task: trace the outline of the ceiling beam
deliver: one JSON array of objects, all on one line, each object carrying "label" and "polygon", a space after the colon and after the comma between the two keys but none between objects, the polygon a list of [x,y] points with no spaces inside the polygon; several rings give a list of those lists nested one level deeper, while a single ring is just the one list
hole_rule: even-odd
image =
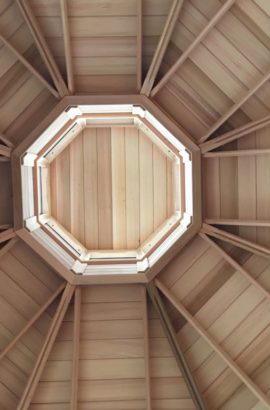
[{"label": "ceiling beam", "polygon": [[254,395],[263,403],[269,408],[270,406],[270,399],[248,375],[231,357],[217,342],[213,337],[200,323],[185,307],[163,283],[158,280],[155,280],[155,283],[158,288],[167,298],[178,311],[192,326],[224,361],[229,367],[239,378]]},{"label": "ceiling beam", "polygon": [[216,137],[209,141],[200,144],[201,152],[205,153],[221,146],[229,143],[235,140],[245,136],[249,135],[254,132],[267,126],[270,125],[270,116],[267,116],[259,120],[252,121],[242,126],[236,128],[217,137]]},{"label": "ceiling beam", "polygon": [[221,158],[228,157],[240,157],[253,156],[270,154],[270,148],[264,148],[260,149],[253,149],[237,150],[219,151],[211,152],[207,152],[202,156],[205,158],[218,158],[223,157]]},{"label": "ceiling beam", "polygon": [[180,67],[190,56],[194,50],[203,40],[209,33],[212,29],[219,21],[234,3],[237,0],[227,0],[220,9],[208,23],[198,36],[194,40],[189,46],[180,56],[178,59],[153,89],[151,93],[152,97],[156,95],[159,90],[168,82],[173,75]]},{"label": "ceiling beam", "polygon": [[146,287],[142,286],[142,301],[143,307],[142,305],[143,317],[144,339],[144,357],[145,371],[146,393],[146,410],[151,410],[151,386],[150,365],[150,361],[149,340],[149,330],[148,313],[147,298],[147,294]]},{"label": "ceiling beam", "polygon": [[44,61],[49,72],[57,89],[60,96],[61,97],[69,94],[67,87],[65,83],[51,51],[44,36],[36,18],[29,4],[28,0],[16,0],[18,5],[27,24],[31,32],[37,47],[43,60]]},{"label": "ceiling beam", "polygon": [[1,232],[0,233],[0,243],[2,243],[15,237],[15,233],[13,228],[10,228],[5,230]]},{"label": "ceiling beam", "polygon": [[228,262],[234,269],[242,274],[247,280],[251,284],[257,288],[265,296],[269,299],[270,299],[270,295],[269,291],[264,288],[246,269],[237,262],[227,253],[215,242],[211,239],[205,234],[203,233],[198,234],[214,249],[220,254],[222,258]]},{"label": "ceiling beam", "polygon": [[7,136],[5,136],[2,132],[0,135],[0,141],[1,141],[7,146],[11,148],[15,147],[14,146],[14,145]]},{"label": "ceiling beam", "polygon": [[258,91],[258,89],[270,79],[270,70],[268,70],[260,79],[256,81],[256,82],[241,98],[230,107],[230,109],[221,116],[218,121],[215,122],[212,127],[211,126],[207,133],[200,138],[199,142],[202,143],[205,141],[219,128],[239,109],[240,109],[243,104]]},{"label": "ceiling beam", "polygon": [[210,219],[206,218],[204,221],[206,224],[211,225],[239,226],[258,227],[270,227],[270,220],[261,220],[241,219]]},{"label": "ceiling beam", "polygon": [[75,287],[69,284],[67,284],[63,293],[55,314],[53,318],[47,334],[40,352],[34,367],[28,381],[17,408],[19,410],[28,410],[30,406],[33,397],[40,378],[49,356],[63,320],[74,292]]},{"label": "ceiling beam", "polygon": [[59,295],[65,287],[65,283],[62,283],[50,297],[38,310],[35,314],[26,324],[23,328],[8,344],[1,352],[0,355],[0,362],[10,351],[15,345],[23,336],[34,324],[46,310]]},{"label": "ceiling beam", "polygon": [[59,94],[55,88],[36,70],[34,66],[32,66],[24,56],[4,37],[0,33],[0,39],[7,48],[12,52],[25,68],[43,84],[56,98],[59,98]]},{"label": "ceiling beam", "polygon": [[188,365],[183,352],[179,345],[176,334],[165,307],[163,302],[157,289],[154,283],[152,282],[147,285],[147,290],[150,298],[155,308],[163,328],[166,336],[169,342],[175,357],[177,364],[184,379],[188,389],[190,393],[195,406],[197,410],[206,410],[207,408],[191,372]]},{"label": "ceiling beam", "polygon": [[11,154],[11,147],[7,147],[6,145],[0,144],[0,155],[6,157],[6,158],[10,158]]},{"label": "ceiling beam", "polygon": [[136,31],[137,35],[136,40],[136,77],[137,89],[138,93],[141,89],[142,81],[142,58],[143,36],[143,4],[142,0],[137,0],[137,24]]},{"label": "ceiling beam", "polygon": [[0,250],[0,258],[4,256],[15,244],[18,240],[18,237],[16,236],[12,238],[7,242],[5,244]]},{"label": "ceiling beam", "polygon": [[65,52],[65,58],[67,75],[68,87],[70,94],[74,94],[74,78],[73,67],[71,49],[71,40],[69,27],[68,14],[68,4],[66,0],[60,0],[61,14],[62,23],[63,31],[64,46]]},{"label": "ceiling beam", "polygon": [[71,409],[76,409],[78,406],[78,391],[79,369],[79,356],[80,336],[80,332],[81,310],[81,287],[76,287],[75,291],[74,302],[74,310],[73,333],[73,339],[72,362],[72,369],[71,392]]},{"label": "ceiling beam", "polygon": [[149,96],[156,78],[158,72],[173,32],[174,28],[179,16],[184,0],[174,0],[164,26],[163,31],[160,37],[153,57],[145,79],[141,90],[141,94],[146,94],[144,95]]},{"label": "ceiling beam", "polygon": [[246,239],[244,239],[239,236],[206,224],[207,223],[203,223],[202,227],[201,232],[216,238],[222,240],[231,244],[247,251],[270,259],[270,249],[266,247]]}]

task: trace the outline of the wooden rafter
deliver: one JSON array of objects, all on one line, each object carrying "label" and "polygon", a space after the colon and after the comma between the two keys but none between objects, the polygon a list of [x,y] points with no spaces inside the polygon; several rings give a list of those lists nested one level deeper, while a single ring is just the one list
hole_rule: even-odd
[{"label": "wooden rafter", "polygon": [[11,148],[15,147],[14,146],[14,145],[7,136],[2,133],[0,133],[0,141],[1,141],[7,146]]},{"label": "wooden rafter", "polygon": [[25,410],[29,409],[30,404],[34,394],[43,370],[45,366],[61,325],[73,294],[75,289],[73,285],[67,284],[62,296],[56,312],[51,323],[49,330],[46,336],[45,340],[27,384],[19,403],[17,410]]},{"label": "wooden rafter", "polygon": [[48,45],[36,18],[27,0],[16,0],[18,5],[27,24],[33,36],[35,42],[43,60],[45,62],[46,66],[61,97],[68,95],[68,90],[58,67]]},{"label": "wooden rafter", "polygon": [[65,52],[65,56],[67,75],[68,87],[70,94],[74,94],[74,77],[72,60],[71,49],[70,32],[69,28],[68,13],[68,5],[66,0],[60,0],[61,11],[61,15],[63,31],[63,35]]},{"label": "wooden rafter", "polygon": [[201,152],[205,153],[221,146],[229,143],[233,141],[242,137],[247,136],[254,132],[267,126],[270,124],[270,116],[267,116],[259,120],[252,121],[240,127],[238,127],[217,137],[216,137],[209,141],[200,144]]},{"label": "wooden rafter", "polygon": [[74,301],[74,311],[73,334],[73,343],[72,366],[72,373],[71,396],[71,408],[73,409],[77,408],[78,402],[78,388],[79,366],[79,355],[80,333],[81,307],[81,288],[76,286]]},{"label": "wooden rafter", "polygon": [[15,237],[15,233],[13,228],[10,228],[5,230],[1,232],[0,233],[0,243],[2,243],[11,239],[14,237]]},{"label": "wooden rafter", "polygon": [[206,134],[201,137],[199,141],[202,143],[208,139],[216,130],[226,122],[226,120],[230,118],[251,96],[255,94],[258,89],[270,79],[270,70],[268,70],[267,73],[262,76],[241,98],[230,107],[230,109],[221,116],[218,121],[216,121]]},{"label": "wooden rafter", "polygon": [[149,96],[156,78],[158,72],[164,56],[176,23],[182,7],[184,0],[174,0],[173,2],[162,33],[157,46],[145,79],[141,91],[141,93]]},{"label": "wooden rafter", "polygon": [[261,149],[257,149],[237,150],[220,151],[212,152],[208,152],[204,154],[203,153],[203,157],[208,158],[218,158],[223,157],[221,158],[228,157],[237,157],[256,156],[261,155],[270,154],[270,149],[268,148],[265,148]]},{"label": "wooden rafter", "polygon": [[56,89],[36,70],[34,66],[32,66],[24,56],[2,35],[0,33],[0,39],[6,47],[10,49],[10,50],[16,57],[24,66],[33,75],[53,94],[56,98],[59,98],[59,95]]},{"label": "wooden rafter", "polygon": [[136,34],[137,32],[136,43],[136,73],[137,91],[140,91],[142,83],[142,56],[143,34],[143,1],[141,0],[137,0],[137,27]]},{"label": "wooden rafter", "polygon": [[159,90],[169,81],[172,76],[189,57],[194,50],[203,40],[229,9],[233,4],[236,0],[227,0],[217,13],[215,15],[208,23],[202,31],[194,40],[186,50],[185,50],[174,64],[163,77],[159,82],[153,89],[151,93],[152,97],[156,95]]},{"label": "wooden rafter", "polygon": [[215,242],[206,235],[207,234],[200,233],[199,235],[217,251],[222,257],[225,260],[235,269],[239,272],[253,285],[263,293],[263,295],[270,299],[270,295],[269,291],[264,288],[246,269],[237,262],[227,253]]},{"label": "wooden rafter", "polygon": [[178,366],[185,381],[197,410],[207,408],[205,404],[198,388],[187,363],[184,355],[179,345],[175,332],[165,308],[165,307],[157,289],[152,281],[147,287],[147,291],[156,310],[163,328],[171,347],[175,357]]},{"label": "wooden rafter", "polygon": [[270,259],[270,249],[251,241],[242,238],[238,236],[225,231],[204,223],[202,227],[201,232],[216,238],[222,240],[247,251]]},{"label": "wooden rafter", "polygon": [[219,225],[238,226],[259,227],[270,227],[270,220],[259,220],[239,219],[207,219],[209,218],[205,219],[205,223],[209,225]]},{"label": "wooden rafter", "polygon": [[147,298],[147,294],[146,289],[143,285],[142,290],[143,315],[144,337],[144,352],[145,370],[146,392],[146,408],[147,410],[151,410],[151,387],[150,366],[150,362],[149,341],[149,330],[148,315]]},{"label": "wooden rafter", "polygon": [[6,157],[6,158],[10,158],[11,154],[11,147],[7,147],[6,145],[0,144],[0,155]]},{"label": "wooden rafter", "polygon": [[4,245],[0,250],[0,258],[6,254],[15,244],[18,240],[18,238],[19,237],[15,236],[12,238],[4,244]]},{"label": "wooden rafter", "polygon": [[200,323],[185,307],[173,294],[165,285],[158,280],[155,280],[156,285],[159,289],[167,298],[178,311],[193,327],[204,339],[213,349],[224,361],[246,386],[258,399],[268,407],[270,406],[270,399],[247,374],[216,341],[212,336]]},{"label": "wooden rafter", "polygon": [[35,314],[27,323],[24,327],[8,344],[1,352],[0,355],[0,362],[10,351],[23,336],[34,324],[46,310],[58,296],[64,288],[66,284],[62,283],[50,297],[38,310]]}]

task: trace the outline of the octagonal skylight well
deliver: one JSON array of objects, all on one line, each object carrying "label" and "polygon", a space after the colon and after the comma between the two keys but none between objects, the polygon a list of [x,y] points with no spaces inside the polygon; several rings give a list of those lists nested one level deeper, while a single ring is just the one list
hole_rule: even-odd
[{"label": "octagonal skylight well", "polygon": [[22,172],[23,210],[25,225],[35,238],[65,265],[78,274],[134,274],[145,271],[156,263],[159,258],[180,238],[192,222],[193,205],[192,194],[192,168],[191,155],[181,142],[170,133],[151,113],[140,106],[130,105],[79,105],[69,107],[50,125],[27,151],[23,157]]}]

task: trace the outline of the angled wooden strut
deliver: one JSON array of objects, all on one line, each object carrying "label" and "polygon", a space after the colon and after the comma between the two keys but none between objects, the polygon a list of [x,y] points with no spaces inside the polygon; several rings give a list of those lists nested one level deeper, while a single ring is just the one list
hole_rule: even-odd
[{"label": "angled wooden strut", "polygon": [[149,339],[149,325],[148,316],[147,295],[147,291],[145,286],[142,286],[142,292],[143,316],[144,338],[144,352],[145,372],[145,376],[146,398],[146,410],[151,410],[151,385],[150,364]]},{"label": "angled wooden strut", "polygon": [[252,121],[242,126],[236,128],[223,134],[208,141],[204,142],[200,144],[201,152],[204,153],[208,152],[242,137],[248,136],[252,133],[269,125],[270,123],[270,116],[267,116],[259,120]]},{"label": "angled wooden strut", "polygon": [[175,296],[163,283],[158,280],[155,280],[155,283],[158,288],[167,298],[178,311],[193,327],[204,339],[213,349],[224,361],[228,366],[239,378],[246,386],[261,402],[265,404],[267,408],[270,408],[270,398],[263,391],[248,375],[226,351],[220,345],[212,336],[200,323],[185,307]]},{"label": "angled wooden strut", "polygon": [[34,66],[32,66],[24,56],[24,55],[19,52],[4,36],[0,34],[0,39],[6,47],[10,49],[10,50],[16,57],[24,66],[33,75],[53,94],[56,98],[60,98],[58,93],[44,77],[36,70]]},{"label": "angled wooden strut", "polygon": [[228,232],[210,225],[203,223],[202,227],[201,232],[216,238],[222,240],[247,251],[270,259],[270,249],[264,246],[258,244],[249,240],[242,238],[241,237]]},{"label": "angled wooden strut", "polygon": [[42,58],[46,65],[60,96],[62,97],[69,94],[67,87],[65,83],[51,51],[50,50],[46,40],[40,28],[37,20],[29,4],[28,0],[16,0],[18,5],[27,24],[33,36],[34,40]]},{"label": "angled wooden strut", "polygon": [[74,92],[74,78],[72,61],[71,48],[70,33],[68,17],[68,5],[66,0],[60,0],[61,12],[62,23],[63,31],[64,46],[65,52],[65,57],[67,74],[68,86],[69,91],[72,95]]},{"label": "angled wooden strut", "polygon": [[29,378],[25,389],[18,405],[17,410],[28,410],[35,392],[38,383],[51,351],[59,330],[72,297],[75,289],[75,287],[69,284],[67,284],[63,293],[59,304],[50,326],[49,330],[47,334],[43,345],[31,374]]},{"label": "angled wooden strut", "polygon": [[141,90],[141,94],[145,94],[145,95],[149,96],[154,83],[163,58],[170,40],[176,23],[180,12],[184,2],[184,0],[174,0],[173,2],[162,33],[158,43],[153,57],[145,79]]},{"label": "angled wooden strut", "polygon": [[0,252],[0,258],[6,254],[15,244],[19,239],[17,236],[14,236],[14,237],[8,240],[4,245],[4,246],[1,247]]},{"label": "angled wooden strut", "polygon": [[172,76],[189,57],[193,51],[203,40],[207,36],[211,30],[218,22],[229,9],[233,4],[237,0],[227,0],[220,9],[215,15],[208,23],[202,31],[194,40],[190,45],[181,55],[175,63],[152,90],[151,95],[152,97],[157,94],[158,91],[169,81]]},{"label": "angled wooden strut", "polygon": [[137,31],[136,46],[136,75],[137,91],[140,91],[142,82],[142,56],[143,34],[143,0],[137,0],[137,28],[136,33]]},{"label": "angled wooden strut", "polygon": [[5,146],[7,145],[0,144],[0,155],[5,157],[10,158],[11,154],[11,147]]},{"label": "angled wooden strut", "polygon": [[0,353],[0,362],[23,336],[35,323],[57,297],[65,287],[65,285],[63,282],[50,297],[38,310],[35,314],[27,323],[24,327],[8,344]]},{"label": "angled wooden strut", "polygon": [[183,353],[180,347],[174,330],[167,313],[164,305],[157,288],[152,281],[147,287],[147,290],[153,304],[157,312],[162,325],[169,342],[182,375],[183,376],[194,403],[197,409],[206,410],[207,408],[190,370]]},{"label": "angled wooden strut", "polygon": [[71,395],[71,408],[76,409],[78,405],[78,390],[79,368],[79,359],[80,331],[81,309],[81,287],[76,287],[74,299],[74,312],[73,335],[73,342],[72,365],[72,372]]},{"label": "angled wooden strut", "polygon": [[15,237],[15,233],[13,228],[8,228],[10,229],[7,229],[0,233],[0,243],[2,243],[11,239]]}]

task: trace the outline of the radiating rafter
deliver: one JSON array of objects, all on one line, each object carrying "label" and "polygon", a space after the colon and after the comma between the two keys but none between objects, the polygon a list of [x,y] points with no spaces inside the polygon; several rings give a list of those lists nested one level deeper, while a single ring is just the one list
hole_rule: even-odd
[{"label": "radiating rafter", "polygon": [[14,237],[8,240],[0,250],[0,258],[4,256],[15,244],[18,240],[18,238],[19,237],[15,236]]},{"label": "radiating rafter", "polygon": [[216,238],[222,240],[247,251],[270,259],[270,249],[264,246],[258,244],[249,240],[242,238],[241,237],[228,232],[206,224],[204,222],[202,227],[201,232]]},{"label": "radiating rafter", "polygon": [[0,155],[6,157],[6,158],[10,158],[11,154],[11,148],[6,146],[7,145],[0,144]]},{"label": "radiating rafter", "polygon": [[36,18],[29,4],[28,0],[16,0],[18,5],[27,24],[33,36],[34,40],[43,60],[44,61],[49,72],[57,89],[60,96],[62,97],[69,94],[67,87],[65,83],[51,51],[43,34]]},{"label": "radiating rafter", "polygon": [[220,345],[213,337],[200,323],[185,307],[163,283],[156,279],[155,283],[158,288],[167,298],[177,310],[192,326],[204,339],[224,361],[229,367],[239,378],[254,395],[264,404],[268,407],[270,407],[270,399],[264,391],[259,387],[237,363]]},{"label": "radiating rafter", "polygon": [[17,410],[28,410],[35,392],[38,383],[51,351],[61,325],[73,294],[75,289],[75,287],[69,284],[67,284],[63,293],[55,314],[52,321],[41,350],[39,354],[36,362],[31,374],[29,378],[25,389],[18,405]]},{"label": "radiating rafter", "polygon": [[0,243],[2,243],[11,239],[14,237],[15,237],[15,233],[13,228],[10,228],[5,230],[1,232],[0,233]]},{"label": "radiating rafter", "polygon": [[79,370],[79,358],[80,350],[79,352],[80,338],[80,331],[81,309],[81,288],[77,286],[75,290],[74,303],[74,311],[73,334],[73,342],[72,365],[72,372],[71,395],[71,408],[76,409],[78,405],[78,392]]},{"label": "radiating rafter", "polygon": [[259,120],[252,121],[242,126],[236,128],[232,130],[210,140],[200,144],[201,152],[204,153],[208,152],[242,137],[248,136],[248,135],[269,125],[270,125],[270,116],[267,116]]},{"label": "radiating rafter", "polygon": [[241,157],[254,156],[270,154],[270,148],[263,148],[261,149],[256,149],[236,150],[220,151],[210,152],[206,152],[203,156],[203,157],[208,158],[214,158],[235,157]]},{"label": "radiating rafter", "polygon": [[270,227],[270,220],[266,220],[238,219],[215,219],[205,218],[204,222],[209,225],[220,225],[237,226],[256,227]]},{"label": "radiating rafter", "polygon": [[10,139],[2,133],[0,133],[0,141],[1,141],[8,147],[13,148],[14,146],[14,145]]},{"label": "radiating rafter", "polygon": [[260,79],[256,81],[256,82],[240,99],[231,106],[229,110],[222,115],[210,128],[205,135],[202,136],[199,141],[202,143],[205,141],[220,127],[239,109],[240,109],[243,104],[258,91],[258,89],[262,87],[270,78],[270,70],[268,70]]},{"label": "radiating rafter", "polygon": [[136,75],[137,91],[140,91],[142,83],[142,58],[143,36],[143,1],[141,0],[137,0],[137,16],[136,21],[137,19],[136,32]]},{"label": "radiating rafter", "polygon": [[246,269],[237,262],[227,253],[216,243],[205,234],[201,233],[198,234],[217,251],[222,257],[225,260],[235,269],[239,272],[253,285],[263,293],[263,295],[270,299],[270,295],[269,291],[264,288]]},{"label": "radiating rafter", "polygon": [[67,77],[68,87],[70,94],[74,94],[74,77],[72,60],[71,47],[71,42],[69,25],[68,16],[68,5],[66,0],[60,0],[61,11],[61,15],[63,31],[63,35],[65,54]]},{"label": "radiating rafter", "polygon": [[[34,315],[26,324],[23,328],[7,345],[0,353],[0,362],[10,351],[16,344],[24,335],[35,323],[46,310],[59,295],[65,287],[65,283],[62,283],[50,297],[38,310]],[[1,250],[0,252],[0,257],[1,255]]]},{"label": "radiating rafter", "polygon": [[172,76],[189,57],[194,50],[203,40],[209,33],[212,29],[219,21],[234,3],[237,0],[227,0],[215,15],[208,23],[202,31],[194,40],[186,50],[185,50],[174,64],[162,78],[158,83],[153,89],[151,93],[152,97],[156,95],[159,90],[169,81]]},{"label": "radiating rafter", "polygon": [[153,57],[145,79],[141,90],[141,94],[149,95],[151,91],[164,56],[168,45],[172,35],[173,31],[182,7],[185,0],[174,0],[173,2],[162,33],[158,43]]},{"label": "radiating rafter", "polygon": [[59,95],[56,89],[53,87],[51,85],[35,68],[36,67],[32,66],[24,56],[2,35],[0,33],[0,39],[3,43],[16,57],[24,66],[33,75],[53,94],[56,98],[59,98]]},{"label": "radiating rafter", "polygon": [[145,371],[146,393],[146,410],[151,410],[151,387],[150,366],[150,362],[149,341],[149,326],[148,315],[147,298],[147,294],[146,289],[143,285],[142,290],[142,300],[143,308],[142,306],[143,314],[144,338],[144,353]]},{"label": "radiating rafter", "polygon": [[147,290],[153,304],[155,308],[163,328],[171,347],[175,357],[177,364],[184,379],[188,389],[190,393],[196,409],[207,409],[203,399],[187,363],[184,355],[182,350],[179,345],[175,332],[168,315],[165,307],[157,289],[153,282],[147,285]]}]

